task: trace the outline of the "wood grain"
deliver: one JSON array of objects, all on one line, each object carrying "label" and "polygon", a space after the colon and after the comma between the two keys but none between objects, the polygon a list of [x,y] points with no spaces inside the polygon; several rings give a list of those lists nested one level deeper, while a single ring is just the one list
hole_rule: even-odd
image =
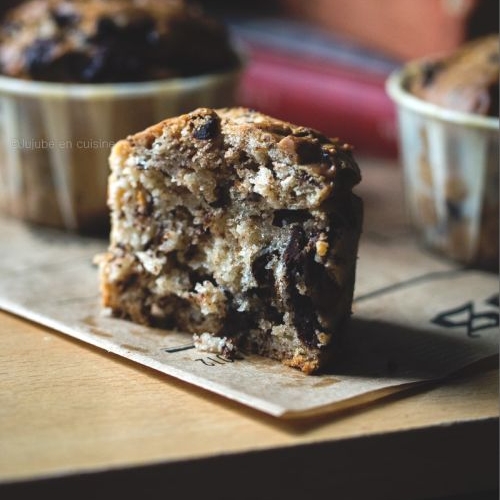
[{"label": "wood grain", "polygon": [[[0,498],[18,497],[20,493],[66,497],[71,490],[71,498],[89,497],[96,490],[110,489],[122,497],[145,498],[168,492],[170,498],[191,498],[194,493],[216,498],[302,498],[334,492],[337,498],[421,499],[457,494],[497,491],[498,483],[498,449],[499,377],[496,359],[493,367],[471,370],[445,381],[421,386],[355,409],[318,418],[287,421],[276,419],[60,334],[5,313],[0,314]],[[266,494],[262,494],[262,483],[267,481]]]},{"label": "wood grain", "polygon": [[[442,428],[467,422],[479,424],[498,417],[498,370],[492,369],[404,394],[335,417],[291,422],[279,421],[114,356],[110,356],[87,345],[12,316],[0,313],[0,355],[1,377],[0,406],[0,479],[5,482],[159,463],[255,451],[390,435],[395,433]],[[464,428],[464,440],[474,430]]]}]

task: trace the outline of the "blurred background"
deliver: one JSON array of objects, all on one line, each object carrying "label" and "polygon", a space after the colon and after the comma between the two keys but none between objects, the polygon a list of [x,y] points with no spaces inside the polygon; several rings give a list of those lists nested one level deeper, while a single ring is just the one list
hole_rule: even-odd
[{"label": "blurred background", "polygon": [[[337,136],[353,145],[359,154],[393,157],[398,156],[394,105],[385,94],[385,81],[390,72],[408,60],[452,50],[468,40],[499,30],[499,0],[239,0],[196,0],[206,11],[226,23],[234,39],[243,49],[247,63],[237,98],[238,103],[288,121],[316,128],[329,136]],[[0,11],[4,11],[20,1],[3,0]]]},{"label": "blurred background", "polygon": [[239,99],[241,103],[280,118],[319,129],[327,135],[336,136],[354,145],[357,153],[385,157],[397,157],[397,143],[394,105],[385,94],[385,82],[390,72],[409,60],[453,50],[468,40],[499,30],[499,2],[494,0],[258,0],[233,2],[225,0],[201,0],[204,7],[215,15],[226,19],[234,37],[242,46],[247,54],[248,66],[241,85]]}]

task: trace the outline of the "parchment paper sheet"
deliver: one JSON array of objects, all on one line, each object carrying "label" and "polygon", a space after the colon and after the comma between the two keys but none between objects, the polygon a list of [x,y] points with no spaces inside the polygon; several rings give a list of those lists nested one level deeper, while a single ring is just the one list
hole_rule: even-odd
[{"label": "parchment paper sheet", "polygon": [[0,219],[0,308],[44,325],[98,347],[277,417],[297,417],[343,409],[422,381],[438,379],[480,360],[498,355],[498,277],[492,274],[464,270],[419,250],[408,237],[383,237],[367,234],[363,235],[358,264],[353,318],[339,346],[330,373],[317,376],[307,376],[278,362],[250,355],[231,363],[213,354],[201,353],[193,348],[190,335],[144,327],[111,317],[100,308],[96,267],[92,264],[93,256],[105,250],[106,241],[70,235],[47,229],[34,229],[15,221]]}]

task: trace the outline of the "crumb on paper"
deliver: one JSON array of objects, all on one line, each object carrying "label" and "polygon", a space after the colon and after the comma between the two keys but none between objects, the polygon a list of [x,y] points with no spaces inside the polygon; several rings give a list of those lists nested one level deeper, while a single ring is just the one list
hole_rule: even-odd
[{"label": "crumb on paper", "polygon": [[195,347],[198,351],[219,354],[229,359],[234,359],[236,356],[237,350],[235,345],[232,340],[225,337],[220,337],[214,336],[207,332],[199,334],[194,334],[193,339]]}]

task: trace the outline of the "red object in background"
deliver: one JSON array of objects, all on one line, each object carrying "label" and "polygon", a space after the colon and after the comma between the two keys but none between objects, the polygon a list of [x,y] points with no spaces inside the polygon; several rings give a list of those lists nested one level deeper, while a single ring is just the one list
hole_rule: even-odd
[{"label": "red object in background", "polygon": [[248,61],[248,65],[243,77],[239,93],[239,103],[275,117],[300,125],[312,127],[331,137],[338,137],[343,141],[352,144],[359,154],[393,157],[397,156],[397,139],[395,109],[385,91],[386,73],[366,71],[361,68],[322,59],[299,57],[289,52],[251,44],[246,47]]}]

